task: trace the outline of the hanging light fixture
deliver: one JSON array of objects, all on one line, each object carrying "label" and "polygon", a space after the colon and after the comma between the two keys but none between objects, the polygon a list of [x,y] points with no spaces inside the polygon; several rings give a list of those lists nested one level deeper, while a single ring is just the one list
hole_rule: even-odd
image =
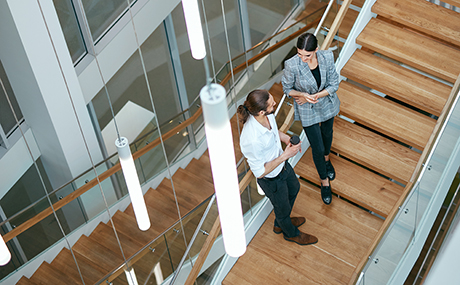
[{"label": "hanging light fixture", "polygon": [[132,268],[128,270],[125,270],[125,274],[129,285],[138,285],[137,277],[136,276],[133,268]]},{"label": "hanging light fixture", "polygon": [[182,4],[189,40],[192,57],[198,60],[203,59],[206,55],[206,51],[203,33],[201,25],[201,21],[198,4],[197,0],[182,0]]},{"label": "hanging light fixture", "polygon": [[7,264],[11,259],[11,254],[2,236],[0,234],[0,266],[3,266]]},{"label": "hanging light fixture", "polygon": [[225,88],[218,84],[209,84],[201,89],[200,94],[202,105],[208,149],[216,195],[217,203],[221,224],[223,241],[227,254],[233,257],[240,257],[246,250],[246,242],[239,189],[236,167],[231,127],[228,115]]},{"label": "hanging light fixture", "polygon": [[134,213],[140,230],[145,231],[149,229],[151,225],[143,195],[138,176],[136,170],[132,155],[130,150],[128,140],[124,137],[120,137],[114,142],[117,148],[121,166],[133,207]]}]

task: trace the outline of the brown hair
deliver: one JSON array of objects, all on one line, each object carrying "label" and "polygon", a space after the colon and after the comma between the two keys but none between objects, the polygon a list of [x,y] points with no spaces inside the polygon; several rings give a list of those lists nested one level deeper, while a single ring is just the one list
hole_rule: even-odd
[{"label": "brown hair", "polygon": [[269,97],[269,92],[266,90],[261,90],[257,89],[250,92],[247,97],[243,105],[238,106],[237,113],[238,113],[240,122],[244,124],[247,120],[250,115],[257,116],[260,111],[265,111],[267,108]]}]

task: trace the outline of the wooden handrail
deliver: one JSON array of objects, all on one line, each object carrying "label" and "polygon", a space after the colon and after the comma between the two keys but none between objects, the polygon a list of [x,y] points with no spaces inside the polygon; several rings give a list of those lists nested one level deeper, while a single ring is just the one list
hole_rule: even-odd
[{"label": "wooden handrail", "polygon": [[[56,211],[60,209],[69,203],[94,187],[117,172],[121,170],[121,165],[118,163],[113,166],[98,176],[57,202],[15,228],[3,236],[4,241],[7,242],[38,223],[53,213],[53,210]],[[162,135],[162,139],[158,138],[153,141],[141,149],[133,153],[133,159],[137,159],[161,143],[161,140],[165,140],[174,136],[180,131],[193,123],[202,113],[201,106],[195,114],[181,124],[175,127],[166,133]],[[295,37],[291,35],[288,40],[284,39],[252,58],[248,60],[248,65],[250,65],[287,43]],[[246,62],[234,68],[233,71],[228,73],[224,78],[220,84],[224,86],[230,79],[232,72],[235,73],[242,71],[246,66]],[[299,35],[299,31],[308,30],[313,24],[318,22],[321,18],[318,18],[303,28],[296,32],[296,36]]]},{"label": "wooden handrail", "polygon": [[[275,34],[264,40],[258,43],[249,49],[242,53],[241,53],[233,58],[232,59],[231,61],[235,61],[236,59],[245,55],[249,52],[259,47],[265,43],[266,43],[275,37],[288,30],[289,29],[302,22],[309,17],[322,10],[326,10],[325,9],[326,6],[325,6],[318,9],[312,13],[302,18],[289,26],[283,29]],[[225,66],[229,64],[230,64],[230,60],[226,62]],[[314,22],[316,20],[315,18]]]},{"label": "wooden handrail", "polygon": [[425,163],[427,158],[433,147],[433,144],[438,136],[442,125],[445,121],[448,113],[457,95],[460,91],[460,73],[445,104],[441,114],[430,137],[424,150],[414,171],[414,173],[411,179],[404,189],[403,193],[395,204],[382,225],[370,246],[367,250],[364,256],[356,267],[348,284],[351,285],[356,283],[360,273],[368,261],[374,251],[393,221],[401,205],[403,204],[407,197],[411,192],[415,184],[413,183],[420,177],[423,163]]},{"label": "wooden handrail", "polygon": [[280,41],[274,45],[270,47],[248,60],[247,63],[245,62],[235,67],[232,72],[228,73],[222,80],[220,84],[224,85],[231,79],[232,75],[242,71],[248,66],[253,64],[264,57],[291,41],[310,29],[320,21],[320,17],[319,17],[304,27],[293,33],[289,36]]},{"label": "wooden handrail", "polygon": [[[60,209],[89,190],[114,174],[121,169],[121,165],[118,163],[101,174],[54,204],[23,223],[4,235],[3,237],[6,242],[17,236],[53,213],[53,208],[55,212]],[[202,111],[201,106],[195,114],[181,124],[173,128],[162,136],[163,140],[170,138],[175,135],[181,130],[193,123],[201,115]],[[161,140],[162,139],[158,138],[153,141],[141,149],[133,153],[133,160],[138,158],[160,144]]]},{"label": "wooden handrail", "polygon": [[322,50],[327,50],[330,46],[339,28],[352,1],[353,0],[344,0],[342,4],[337,15],[336,16],[326,37],[321,47]]}]

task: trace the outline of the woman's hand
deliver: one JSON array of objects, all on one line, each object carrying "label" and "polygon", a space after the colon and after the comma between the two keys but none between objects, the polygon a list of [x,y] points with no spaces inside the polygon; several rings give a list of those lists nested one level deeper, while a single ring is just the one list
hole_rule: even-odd
[{"label": "woman's hand", "polygon": [[296,102],[300,105],[302,105],[308,102],[308,103],[315,104],[318,102],[318,95],[316,94],[311,95],[307,93],[303,93],[303,96],[298,96],[295,98]]}]

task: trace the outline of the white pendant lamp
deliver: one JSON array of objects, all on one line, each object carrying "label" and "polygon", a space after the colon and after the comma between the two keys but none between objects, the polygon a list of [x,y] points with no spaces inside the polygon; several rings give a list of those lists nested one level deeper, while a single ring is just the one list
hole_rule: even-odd
[{"label": "white pendant lamp", "polygon": [[11,259],[11,254],[2,236],[0,234],[0,266],[3,266],[7,264]]},{"label": "white pendant lamp", "polygon": [[130,150],[128,140],[124,137],[119,137],[115,142],[118,152],[121,166],[133,207],[134,213],[140,230],[145,231],[149,229],[151,225],[143,195],[138,176],[136,170],[132,155]]},{"label": "white pendant lamp", "polygon": [[246,242],[239,189],[230,121],[228,115],[225,89],[221,85],[215,84],[211,84],[201,88],[200,95],[202,105],[208,149],[218,208],[221,224],[223,240],[227,254],[233,257],[240,257],[246,250]]},{"label": "white pendant lamp", "polygon": [[203,59],[206,55],[206,51],[200,16],[198,4],[197,0],[182,0],[182,4],[189,40],[191,51],[192,57],[198,60]]},{"label": "white pendant lamp", "polygon": [[125,270],[125,274],[129,285],[138,285],[137,277],[136,276],[134,270],[134,268],[132,268],[128,270]]}]

